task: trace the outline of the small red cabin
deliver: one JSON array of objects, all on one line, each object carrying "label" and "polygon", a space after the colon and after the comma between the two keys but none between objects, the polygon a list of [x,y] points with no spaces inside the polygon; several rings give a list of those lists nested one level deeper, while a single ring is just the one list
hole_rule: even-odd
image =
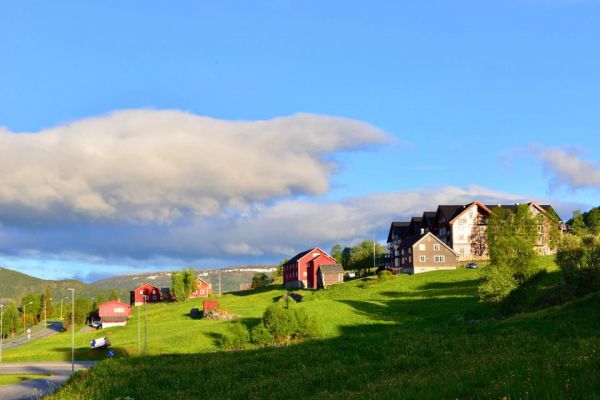
[{"label": "small red cabin", "polygon": [[331,256],[317,247],[301,252],[288,261],[283,267],[284,286],[294,288],[309,288],[316,289],[318,285],[317,273],[319,266],[337,264],[337,261]]},{"label": "small red cabin", "polygon": [[197,286],[198,286],[197,290],[193,291],[190,296],[192,298],[198,298],[209,297],[212,293],[212,289],[211,284],[205,281],[199,277],[197,277]]},{"label": "small red cabin", "polygon": [[131,306],[125,303],[118,301],[109,301],[98,306],[98,311],[97,311],[100,322],[101,328],[105,328],[115,326],[123,326],[127,324],[128,320],[131,315]]},{"label": "small red cabin", "polygon": [[135,306],[143,305],[145,302],[150,303],[161,302],[161,289],[150,284],[145,283],[138,287],[134,290],[130,292],[130,305]]}]

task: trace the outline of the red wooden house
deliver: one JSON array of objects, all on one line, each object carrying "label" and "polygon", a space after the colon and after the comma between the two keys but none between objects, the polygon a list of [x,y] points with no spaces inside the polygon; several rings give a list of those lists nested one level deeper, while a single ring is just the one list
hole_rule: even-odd
[{"label": "red wooden house", "polygon": [[312,288],[316,289],[318,285],[317,273],[319,266],[337,264],[337,261],[331,256],[317,247],[299,253],[287,262],[283,267],[284,286],[292,288]]},{"label": "red wooden house", "polygon": [[98,306],[98,310],[93,315],[93,320],[99,321],[100,327],[102,328],[106,328],[114,326],[122,326],[126,325],[131,315],[131,306],[125,303],[118,301],[109,301]]},{"label": "red wooden house", "polygon": [[198,298],[209,297],[212,293],[212,289],[211,284],[205,281],[199,277],[197,277],[198,290],[192,292],[190,296],[192,298]]},{"label": "red wooden house", "polygon": [[134,290],[130,292],[130,305],[135,306],[143,305],[145,302],[150,303],[161,302],[161,289],[150,284],[146,283],[138,287]]}]

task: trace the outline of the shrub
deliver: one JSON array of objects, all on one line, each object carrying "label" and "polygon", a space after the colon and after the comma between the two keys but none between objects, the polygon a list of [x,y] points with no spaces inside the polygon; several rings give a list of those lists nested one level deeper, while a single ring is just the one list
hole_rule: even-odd
[{"label": "shrub", "polygon": [[265,273],[255,273],[252,279],[251,287],[255,289],[258,288],[266,286],[272,283],[273,282],[273,278],[272,278],[268,275]]},{"label": "shrub", "polygon": [[245,349],[250,339],[250,335],[248,330],[245,325],[238,322],[232,324],[229,328],[228,334],[223,335],[221,345],[225,348],[231,350],[241,350]]},{"label": "shrub", "polygon": [[251,338],[252,342],[260,346],[265,347],[271,345],[275,343],[273,338],[268,330],[262,321],[260,324],[253,328],[251,334]]},{"label": "shrub", "polygon": [[591,292],[600,289],[600,245],[595,237],[591,236],[583,239],[568,234],[563,240],[559,248],[556,258],[556,262],[559,266],[561,270],[564,282],[565,289],[573,295],[580,296]]},{"label": "shrub", "polygon": [[390,279],[394,277],[393,273],[391,271],[387,270],[382,270],[377,274],[378,276],[378,280],[381,281],[385,281]]},{"label": "shrub", "polygon": [[485,274],[478,288],[481,300],[486,302],[499,303],[509,296],[510,293],[518,287],[518,283],[511,269],[504,264],[499,264],[495,265],[491,265],[486,269]]},{"label": "shrub", "polygon": [[278,345],[284,345],[292,341],[299,341],[314,338],[318,336],[318,327],[315,319],[309,316],[304,309],[297,307],[295,301],[289,298],[285,298],[267,308],[263,316],[263,325],[274,343]]}]

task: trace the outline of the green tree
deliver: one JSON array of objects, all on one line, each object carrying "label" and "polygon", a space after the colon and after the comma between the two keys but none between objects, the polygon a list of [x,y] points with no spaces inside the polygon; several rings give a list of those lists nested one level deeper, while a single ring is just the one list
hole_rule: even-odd
[{"label": "green tree", "polygon": [[[93,305],[91,300],[85,297],[76,297],[74,307],[75,325],[81,325],[85,323],[89,317],[89,315],[93,309]],[[65,300],[65,311],[64,324],[67,329],[72,329],[72,309],[73,309],[71,301]]]},{"label": "green tree", "polygon": [[351,263],[352,249],[351,247],[344,247],[341,254],[341,259],[337,261],[341,262],[342,266],[344,270],[348,270],[352,269]]},{"label": "green tree", "polygon": [[258,273],[255,273],[252,278],[251,287],[254,289],[266,286],[272,283],[273,279],[267,274],[262,272]]},{"label": "green tree", "polygon": [[[114,289],[113,289],[109,292],[108,296],[108,300],[111,301],[119,300],[119,293]],[[99,300],[101,299],[97,298],[98,303],[101,304],[105,301],[101,301]]]},{"label": "green tree", "polygon": [[568,292],[576,296],[583,295],[594,291],[600,289],[600,238],[592,235],[581,237],[577,235],[570,235],[568,234],[564,236],[556,256],[556,262],[559,266],[561,270],[564,282],[564,286]]},{"label": "green tree", "polygon": [[[42,303],[40,309],[39,313],[38,320],[43,320],[44,316],[44,310],[46,313],[46,317],[51,317],[53,313],[54,309],[53,306],[51,293],[49,289],[50,288],[46,288],[43,295],[42,294],[41,303]],[[44,309],[45,306],[45,311]]]},{"label": "green tree", "polygon": [[[375,265],[378,262],[386,251],[385,247],[371,240],[366,240],[351,249],[350,263],[351,269],[362,271],[364,273],[368,272],[372,268],[375,261]],[[374,259],[374,251],[375,253],[375,260]]]},{"label": "green tree", "polygon": [[23,298],[21,302],[21,314],[24,319],[26,324],[35,324],[39,321],[40,311],[43,313],[42,304],[42,295],[35,293],[30,293]]},{"label": "green tree", "polygon": [[187,293],[184,281],[184,276],[182,272],[173,272],[171,276],[171,292],[175,297],[177,301],[183,301],[187,299]]},{"label": "green tree", "polygon": [[1,333],[5,337],[13,336],[17,333],[22,330],[22,319],[19,313],[19,311],[16,305],[12,303],[8,303],[3,309],[3,328]]},{"label": "green tree", "polygon": [[222,338],[222,346],[227,349],[232,350],[242,350],[246,348],[250,340],[250,335],[249,331],[246,326],[239,322],[235,322],[229,326],[228,331]]},{"label": "green tree", "polygon": [[530,277],[532,264],[535,254],[534,247],[537,235],[536,222],[532,216],[528,205],[518,205],[514,212],[510,209],[499,207],[494,209],[488,220],[487,230],[490,259],[490,265],[485,271],[479,289],[480,296],[483,301],[498,303],[503,300],[522,283]]},{"label": "green tree", "polygon": [[189,299],[193,291],[198,290],[198,286],[195,274],[191,267],[182,271],[183,277],[183,282],[185,293],[185,300]]},{"label": "green tree", "polygon": [[581,235],[585,233],[586,229],[586,227],[585,222],[580,210],[575,210],[574,212],[573,210],[572,218],[569,222],[570,226],[571,226],[571,230],[574,234]]},{"label": "green tree", "polygon": [[587,218],[586,225],[589,230],[592,234],[596,235],[600,234],[600,208],[592,208],[587,214]]},{"label": "green tree", "polygon": [[335,258],[338,263],[342,263],[342,257],[343,259],[342,252],[343,251],[341,245],[337,244],[335,244],[332,248],[330,254],[333,258]]}]

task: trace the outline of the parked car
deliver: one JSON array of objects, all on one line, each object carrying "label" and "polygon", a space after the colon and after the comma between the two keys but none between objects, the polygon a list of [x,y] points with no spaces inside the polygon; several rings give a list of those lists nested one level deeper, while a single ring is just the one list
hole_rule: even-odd
[{"label": "parked car", "polygon": [[467,269],[477,269],[478,267],[479,266],[475,263],[468,263],[466,266]]},{"label": "parked car", "polygon": [[356,278],[356,273],[353,271],[349,271],[344,274],[344,279],[349,280],[347,279],[352,279]]}]

